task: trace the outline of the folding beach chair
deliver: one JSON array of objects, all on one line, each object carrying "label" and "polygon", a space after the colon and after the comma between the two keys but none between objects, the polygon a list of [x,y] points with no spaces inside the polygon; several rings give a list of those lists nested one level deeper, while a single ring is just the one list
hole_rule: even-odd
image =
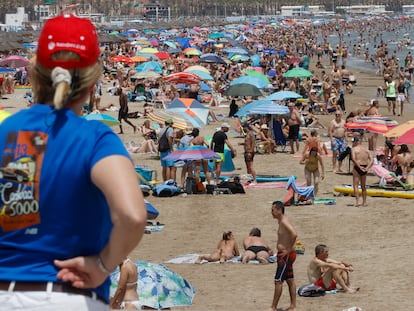
[{"label": "folding beach chair", "polygon": [[296,185],[294,176],[290,176],[286,185],[286,188],[287,192],[284,197],[283,202],[285,206],[287,206],[291,205],[294,200],[294,198],[295,194],[299,195],[302,199],[306,200],[310,199],[314,200],[314,185],[310,186],[300,187]]}]

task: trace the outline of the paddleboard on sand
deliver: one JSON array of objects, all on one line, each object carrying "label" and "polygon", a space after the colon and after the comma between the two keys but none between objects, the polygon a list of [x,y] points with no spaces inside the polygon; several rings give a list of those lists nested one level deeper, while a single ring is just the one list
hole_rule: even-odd
[{"label": "paddleboard on sand", "polygon": [[[414,199],[414,191],[397,190],[387,189],[381,188],[367,187],[367,196],[380,197],[401,198],[410,199]],[[354,195],[353,185],[348,185],[342,184],[344,185],[338,185],[334,187],[334,191],[341,193]],[[359,193],[361,194],[361,189],[359,189]]]},{"label": "paddleboard on sand", "polygon": [[[288,180],[291,176],[271,175],[258,175],[257,174],[256,179],[258,183],[269,182],[279,182],[288,181]],[[240,175],[238,174],[224,174],[220,176],[220,178],[221,180],[225,180],[236,176],[240,177]],[[205,179],[205,174],[201,172],[200,177],[203,179]],[[297,177],[298,176],[294,176],[295,180]]]}]

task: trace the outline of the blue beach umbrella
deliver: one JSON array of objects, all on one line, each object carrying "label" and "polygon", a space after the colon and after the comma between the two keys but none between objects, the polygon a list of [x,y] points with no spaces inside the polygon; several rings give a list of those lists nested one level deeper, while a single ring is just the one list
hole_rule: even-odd
[{"label": "blue beach umbrella", "polygon": [[273,103],[268,104],[268,103],[260,105],[254,107],[248,111],[248,114],[262,114],[281,115],[286,115],[290,113],[288,108],[287,106]]},{"label": "blue beach umbrella", "polygon": [[266,104],[270,104],[273,102],[270,100],[262,99],[260,100],[256,100],[240,108],[235,115],[240,117],[248,115],[250,110],[255,107],[261,105]]},{"label": "blue beach umbrella", "polygon": [[293,99],[301,98],[303,97],[299,94],[295,92],[291,91],[280,91],[273,93],[265,98],[268,100],[273,100],[271,101]]},{"label": "blue beach umbrella", "polygon": [[253,76],[242,76],[232,81],[230,85],[244,84],[248,84],[253,85],[260,89],[264,88],[267,84],[266,81],[265,81],[259,77]]},{"label": "blue beach umbrella", "polygon": [[158,62],[152,61],[147,61],[149,62],[145,62],[136,67],[135,69],[137,72],[146,71],[154,71],[158,73],[162,73],[163,71],[162,67]]}]

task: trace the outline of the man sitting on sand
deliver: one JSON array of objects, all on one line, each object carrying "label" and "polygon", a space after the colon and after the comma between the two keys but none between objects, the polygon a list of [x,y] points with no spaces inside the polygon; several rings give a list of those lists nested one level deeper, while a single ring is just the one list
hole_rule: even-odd
[{"label": "man sitting on sand", "polygon": [[242,256],[242,263],[247,263],[253,259],[257,259],[261,263],[265,264],[269,263],[268,258],[274,254],[267,241],[261,237],[261,232],[259,228],[253,228],[250,232],[248,237],[245,238],[243,242],[243,246],[245,250],[244,254]]},{"label": "man sitting on sand", "polygon": [[202,260],[206,260],[210,262],[220,261],[220,263],[224,263],[227,260],[240,255],[237,244],[231,231],[223,233],[222,240],[218,244],[217,249],[213,251],[213,253],[209,255],[203,255],[198,258],[195,262],[196,264],[200,264]]},{"label": "man sitting on sand", "polygon": [[330,258],[328,258],[328,248],[325,244],[320,244],[315,247],[315,257],[311,261],[308,267],[308,275],[309,281],[318,286],[322,287],[326,291],[336,290],[336,283],[347,293],[354,293],[359,289],[352,289],[349,278],[349,272],[353,271],[352,265],[342,261],[340,262]]}]

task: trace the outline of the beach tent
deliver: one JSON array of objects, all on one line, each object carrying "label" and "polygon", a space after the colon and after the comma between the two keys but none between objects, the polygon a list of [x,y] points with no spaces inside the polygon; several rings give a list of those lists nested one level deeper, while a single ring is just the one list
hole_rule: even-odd
[{"label": "beach tent", "polygon": [[168,105],[167,112],[170,111],[175,112],[184,116],[188,120],[196,127],[201,127],[207,124],[208,122],[209,109],[196,100],[192,98],[176,98]]}]

